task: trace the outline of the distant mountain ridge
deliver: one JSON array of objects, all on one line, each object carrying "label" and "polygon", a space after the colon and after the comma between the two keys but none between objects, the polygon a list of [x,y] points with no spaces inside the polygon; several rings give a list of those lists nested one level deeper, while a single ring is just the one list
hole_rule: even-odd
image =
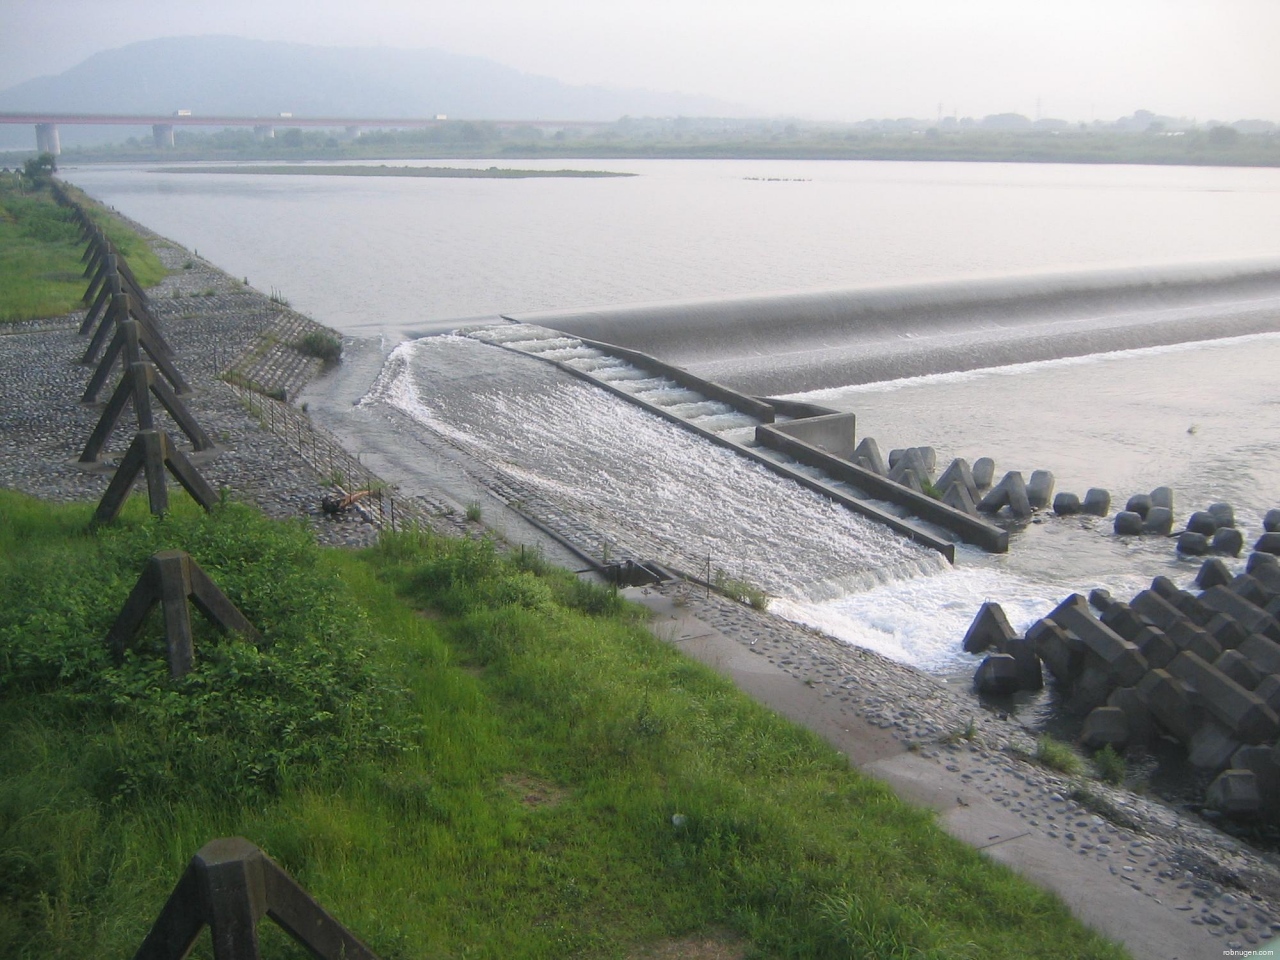
[{"label": "distant mountain ridge", "polygon": [[548,77],[523,73],[490,60],[430,49],[327,47],[216,36],[152,39],[98,53],[59,75],[31,79],[0,92],[0,111],[97,112],[168,114],[179,109],[210,115],[274,115],[287,111],[299,116],[426,117],[442,114],[467,119],[616,120],[623,116],[741,116],[744,107],[697,95],[570,85]]}]

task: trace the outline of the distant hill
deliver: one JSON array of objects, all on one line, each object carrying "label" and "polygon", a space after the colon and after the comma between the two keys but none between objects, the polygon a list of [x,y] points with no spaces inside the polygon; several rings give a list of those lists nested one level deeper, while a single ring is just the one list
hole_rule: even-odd
[{"label": "distant hill", "polygon": [[[153,39],[98,53],[61,74],[29,80],[0,92],[0,111],[159,113],[188,109],[198,114],[273,115],[283,112],[315,116],[423,117],[438,114],[470,119],[541,119],[615,120],[623,116],[734,116],[747,112],[743,106],[687,94],[568,85],[549,77],[526,74],[490,60],[431,49],[357,48],[327,47],[216,36]],[[24,129],[17,142],[25,145],[35,135]],[[9,128],[4,143],[18,130]],[[120,138],[119,127],[109,138]]]}]

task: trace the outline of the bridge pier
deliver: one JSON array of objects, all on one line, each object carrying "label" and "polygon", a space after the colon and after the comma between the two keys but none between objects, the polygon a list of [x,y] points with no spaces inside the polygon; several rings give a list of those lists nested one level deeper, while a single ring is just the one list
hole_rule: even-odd
[{"label": "bridge pier", "polygon": [[361,128],[353,125],[349,125],[345,127],[346,138],[353,140],[356,139],[360,136]]},{"label": "bridge pier", "polygon": [[174,133],[174,128],[172,124],[152,124],[153,139],[154,143],[157,148],[171,148],[175,146]]},{"label": "bridge pier", "polygon": [[271,125],[256,125],[253,129],[254,135],[257,140],[263,141],[275,138],[275,128]]},{"label": "bridge pier", "polygon": [[41,154],[47,153],[56,156],[60,155],[60,140],[58,126],[54,123],[37,123],[36,128],[37,151]]}]

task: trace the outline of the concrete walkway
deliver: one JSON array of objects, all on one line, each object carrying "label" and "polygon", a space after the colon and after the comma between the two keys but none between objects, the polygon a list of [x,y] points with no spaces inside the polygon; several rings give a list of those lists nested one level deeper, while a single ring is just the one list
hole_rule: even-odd
[{"label": "concrete walkway", "polygon": [[[628,597],[652,610],[651,627],[656,635],[731,679],[745,694],[811,730],[845,754],[857,768],[887,783],[904,801],[934,809],[942,829],[1059,897],[1080,920],[1108,938],[1122,943],[1137,960],[1215,960],[1229,954],[1228,942],[1210,934],[1208,925],[1194,923],[1191,907],[1168,905],[1130,881],[1143,857],[1135,843],[1123,867],[1116,869],[1116,861],[1080,855],[980,790],[972,777],[963,777],[960,764],[944,764],[912,752],[894,735],[866,720],[816,686],[798,679],[754,652],[749,644],[729,636],[668,596],[654,592],[628,591]],[[1267,945],[1247,945],[1259,956],[1280,956],[1280,940]]]}]

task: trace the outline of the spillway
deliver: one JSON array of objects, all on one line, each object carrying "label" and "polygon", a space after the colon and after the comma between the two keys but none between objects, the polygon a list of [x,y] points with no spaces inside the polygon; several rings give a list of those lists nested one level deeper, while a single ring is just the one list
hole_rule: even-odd
[{"label": "spillway", "polygon": [[939,555],[697,435],[548,366],[463,336],[438,336],[399,345],[362,404],[391,406],[414,425],[445,437],[505,479],[513,489],[533,494],[521,508],[544,512],[536,518],[552,526],[568,518],[601,539],[612,553],[660,560],[700,577],[721,570],[795,602],[816,602],[892,582],[939,574],[948,566]]},{"label": "spillway", "polygon": [[597,309],[509,314],[505,318],[636,349],[746,392],[777,394],[947,372],[1280,330],[1280,264],[1268,260],[1175,268],[1113,270],[855,288],[602,307]]}]

